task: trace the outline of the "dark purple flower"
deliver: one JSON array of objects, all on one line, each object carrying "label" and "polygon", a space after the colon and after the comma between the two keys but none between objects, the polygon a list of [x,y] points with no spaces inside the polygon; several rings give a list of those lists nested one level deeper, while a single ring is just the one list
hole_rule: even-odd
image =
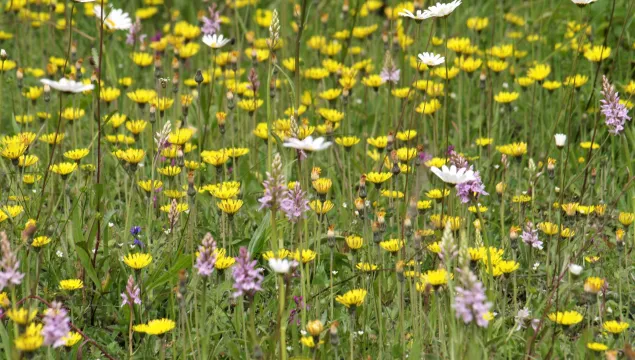
[{"label": "dark purple flower", "polygon": [[21,284],[24,274],[19,271],[19,267],[20,263],[17,259],[16,255],[12,252],[9,241],[5,232],[3,230],[0,234],[0,249],[2,253],[2,257],[0,260],[0,290],[2,290],[9,285],[17,285]]},{"label": "dark purple flower", "polygon": [[474,174],[475,180],[464,182],[456,185],[457,195],[461,200],[462,203],[467,203],[473,199],[477,199],[481,195],[490,195],[486,192],[478,171],[475,171]]},{"label": "dark purple flower", "polygon": [[304,303],[303,298],[302,296],[294,296],[293,298],[296,305],[296,307],[295,308],[291,310],[290,315],[288,321],[288,323],[292,323],[294,319],[296,320],[296,324],[300,326],[300,317],[295,318],[297,317],[295,316],[299,314],[304,310],[309,310],[310,306],[309,305]]},{"label": "dark purple flower", "polygon": [[64,339],[69,333],[71,329],[70,326],[70,319],[66,310],[63,308],[61,303],[55,301],[51,303],[51,307],[46,310],[42,321],[44,326],[41,331],[41,334],[44,338],[44,344],[53,346],[55,348],[64,345],[65,341]]},{"label": "dark purple flower", "polygon": [[220,19],[220,12],[216,11],[217,4],[212,4],[208,9],[210,15],[209,17],[203,16],[201,20],[202,20],[203,24],[201,27],[201,32],[205,35],[211,35],[217,33],[220,29],[221,22]]},{"label": "dark purple flower", "polygon": [[121,306],[129,305],[132,306],[135,304],[141,304],[140,293],[140,289],[135,283],[134,279],[132,275],[130,275],[127,283],[125,291],[121,293],[122,302]]},{"label": "dark purple flower", "polygon": [[162,38],[162,34],[159,30],[155,35],[150,38],[150,41],[153,42],[157,42],[161,40]]},{"label": "dark purple flower", "polygon": [[483,285],[470,270],[459,270],[461,274],[460,282],[461,286],[455,287],[456,292],[456,296],[452,305],[455,310],[457,318],[461,318],[466,325],[474,320],[479,327],[487,327],[489,322],[485,317],[492,305],[487,299]]},{"label": "dark purple flower", "polygon": [[290,222],[296,222],[302,217],[305,212],[309,210],[309,202],[307,198],[306,193],[301,188],[301,187],[298,181],[292,189],[288,189],[285,193],[283,198],[280,202],[280,206],[281,210],[285,213]]},{"label": "dark purple flower", "polygon": [[247,248],[241,247],[239,251],[239,256],[234,259],[236,259],[236,263],[232,269],[232,274],[234,281],[233,287],[236,291],[231,295],[235,298],[242,296],[247,296],[250,300],[254,296],[256,292],[262,290],[262,282],[264,277],[261,273],[265,270],[262,268],[256,268],[257,260],[251,260]]},{"label": "dark purple flower", "polygon": [[628,115],[628,110],[625,105],[620,104],[619,94],[615,90],[614,86],[610,84],[607,77],[603,74],[602,85],[602,89],[601,93],[605,98],[600,100],[602,113],[605,117],[605,123],[609,128],[609,134],[618,135],[624,130],[624,125],[626,121],[631,119]]},{"label": "dark purple flower", "polygon": [[194,266],[198,271],[198,274],[204,277],[211,275],[215,267],[216,259],[216,243],[213,238],[209,232],[203,237],[202,244],[199,248],[199,255],[197,256],[196,263]]},{"label": "dark purple flower", "polygon": [[134,226],[130,228],[130,233],[133,237],[137,238],[141,231],[142,230],[140,226]]},{"label": "dark purple flower", "polygon": [[538,235],[538,231],[531,222],[527,222],[521,235],[520,236],[523,242],[529,245],[534,248],[542,250],[543,248],[543,242],[539,240]]}]

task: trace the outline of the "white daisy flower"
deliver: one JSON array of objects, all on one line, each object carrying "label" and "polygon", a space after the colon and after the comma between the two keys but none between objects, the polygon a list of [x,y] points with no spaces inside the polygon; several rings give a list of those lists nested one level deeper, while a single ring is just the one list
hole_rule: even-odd
[{"label": "white daisy flower", "polygon": [[423,16],[426,16],[427,18],[434,17],[446,17],[456,9],[461,4],[461,0],[455,0],[450,3],[438,3],[435,5],[431,6],[423,12]]},{"label": "white daisy flower", "polygon": [[437,54],[425,52],[424,53],[418,54],[419,61],[430,67],[436,66],[444,63],[445,62],[445,58]]},{"label": "white daisy flower", "polygon": [[[104,17],[104,23],[109,29],[116,30],[128,30],[132,26],[132,22],[129,14],[124,12],[120,9],[116,9],[112,8],[110,12]],[[100,5],[95,5],[93,9],[93,13],[98,19],[102,19],[102,9]]]},{"label": "white daisy flower", "polygon": [[419,10],[417,10],[414,14],[410,11],[406,9],[403,9],[402,11],[398,13],[399,16],[406,17],[419,21],[429,18],[423,11]]},{"label": "white daisy flower", "polygon": [[564,147],[566,143],[567,137],[567,135],[559,133],[554,135],[555,142],[557,147],[560,148]]},{"label": "white daisy flower", "polygon": [[284,143],[284,147],[288,147],[293,148],[298,150],[302,150],[310,152],[321,151],[326,149],[332,145],[332,143],[325,140],[325,138],[321,137],[315,139],[311,136],[307,136],[304,140],[300,140],[295,138],[290,138]]},{"label": "white daisy flower", "polygon": [[202,39],[203,43],[214,49],[218,49],[223,47],[230,42],[231,42],[231,39],[227,38],[226,38],[221,34],[213,34],[211,35],[205,35]]},{"label": "white daisy flower", "polygon": [[440,178],[443,182],[453,184],[458,184],[466,182],[475,180],[474,172],[470,169],[464,168],[457,169],[456,165],[451,165],[450,169],[446,165],[443,165],[441,169],[434,167],[431,168],[431,171]]},{"label": "white daisy flower", "polygon": [[291,269],[292,268],[297,266],[298,264],[295,260],[289,261],[288,259],[284,259],[270,258],[268,262],[270,267],[275,273],[282,274],[288,274]]},{"label": "white daisy flower", "polygon": [[44,84],[56,90],[68,93],[80,93],[85,91],[94,90],[94,84],[85,84],[81,82],[78,82],[64,78],[63,78],[58,81],[47,79],[43,79],[39,80]]}]

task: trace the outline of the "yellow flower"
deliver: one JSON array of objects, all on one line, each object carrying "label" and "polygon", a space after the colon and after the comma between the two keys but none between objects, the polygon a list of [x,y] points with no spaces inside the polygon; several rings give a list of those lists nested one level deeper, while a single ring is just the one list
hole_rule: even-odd
[{"label": "yellow flower", "polygon": [[434,113],[440,109],[441,109],[441,103],[438,99],[434,98],[429,101],[420,103],[415,110],[417,112],[425,115],[429,115]]},{"label": "yellow flower", "polygon": [[136,91],[126,93],[127,97],[136,103],[137,103],[141,106],[149,102],[156,97],[157,97],[157,94],[155,90],[142,89],[137,89]]},{"label": "yellow flower", "polygon": [[437,240],[436,242],[431,243],[426,246],[426,249],[433,253],[438,254],[441,252],[440,244]]},{"label": "yellow flower", "polygon": [[472,18],[468,18],[467,23],[467,27],[472,30],[479,32],[486,28],[487,27],[489,23],[489,19],[487,18],[473,17]]},{"label": "yellow flower", "polygon": [[519,93],[515,92],[508,92],[502,91],[495,95],[494,100],[499,103],[504,104],[508,104],[518,99],[519,95]]},{"label": "yellow flower", "polygon": [[489,60],[487,63],[487,67],[491,70],[496,73],[499,73],[507,69],[509,65],[506,61],[500,60]]},{"label": "yellow flower", "polygon": [[460,227],[462,223],[463,219],[458,216],[453,216],[443,215],[443,221],[441,221],[441,215],[437,214],[430,215],[430,220],[435,229],[444,229],[446,224],[449,222],[452,231],[457,231]]},{"label": "yellow flower", "polygon": [[623,332],[625,330],[629,328],[629,324],[625,322],[612,320],[604,322],[602,326],[604,330],[605,330],[613,334],[619,334]]},{"label": "yellow flower", "polygon": [[85,111],[83,109],[77,108],[65,108],[61,115],[61,117],[70,121],[76,120],[80,118],[85,115]]},{"label": "yellow flower", "polygon": [[584,149],[588,149],[592,148],[592,150],[595,150],[600,148],[600,145],[594,142],[592,145],[590,141],[580,142],[580,147]]},{"label": "yellow flower", "polygon": [[208,188],[209,193],[214,197],[218,199],[224,200],[234,198],[240,193],[240,188],[238,187],[226,186],[222,184],[221,185],[215,186]]},{"label": "yellow flower", "polygon": [[[314,341],[313,336],[302,336],[300,340],[301,344],[309,348],[314,348],[316,345]],[[322,341],[318,342],[320,343],[324,342]]]},{"label": "yellow flower", "polygon": [[0,155],[5,158],[12,160],[16,160],[22,156],[27,150],[28,146],[22,143],[12,142],[5,145],[1,150]]},{"label": "yellow flower", "polygon": [[575,311],[567,311],[563,312],[557,311],[559,312],[551,313],[547,316],[550,320],[558,324],[567,326],[571,325],[575,325],[583,320],[583,316],[579,313]]},{"label": "yellow flower", "polygon": [[174,102],[174,99],[172,98],[160,97],[162,98],[155,97],[150,101],[152,105],[156,107],[160,112],[164,112],[166,110],[171,108]]},{"label": "yellow flower", "polygon": [[425,288],[424,284],[428,284],[435,288],[447,284],[449,279],[453,278],[453,275],[448,273],[445,269],[440,269],[436,270],[430,270],[421,276],[421,283]]},{"label": "yellow flower", "polygon": [[107,103],[111,102],[115,100],[120,96],[121,92],[118,88],[111,87],[107,87],[102,89],[100,95],[100,99]]},{"label": "yellow flower", "polygon": [[60,280],[59,285],[60,289],[65,290],[75,290],[82,289],[84,286],[83,282],[79,279],[69,279],[65,280]]},{"label": "yellow flower", "polygon": [[338,295],[335,300],[348,308],[352,307],[354,308],[362,305],[368,292],[364,289],[355,289],[347,292],[343,295]]},{"label": "yellow flower", "polygon": [[327,194],[330,189],[332,185],[332,183],[331,179],[327,178],[320,178],[312,182],[312,185],[318,194],[324,195]]},{"label": "yellow flower", "polygon": [[31,244],[33,247],[38,248],[43,246],[51,242],[51,238],[47,236],[39,236],[34,238]]},{"label": "yellow flower", "polygon": [[134,254],[129,254],[123,258],[124,263],[135,270],[139,270],[144,268],[149,265],[152,261],[152,255],[143,253],[136,253]]},{"label": "yellow flower", "polygon": [[586,344],[587,348],[593,351],[602,352],[602,351],[606,351],[608,348],[608,346],[604,344],[595,342],[591,342]]},{"label": "yellow flower", "polygon": [[417,135],[417,131],[415,130],[403,130],[405,131],[400,131],[396,133],[395,137],[399,140],[405,142],[414,139]]},{"label": "yellow flower", "polygon": [[22,93],[24,97],[33,101],[37,100],[43,93],[43,87],[29,87]]},{"label": "yellow flower", "polygon": [[443,191],[440,189],[430,189],[432,190],[426,192],[425,195],[427,197],[434,200],[440,200],[444,197],[446,197],[450,194],[450,190],[448,189],[444,189]]},{"label": "yellow flower", "polygon": [[276,254],[270,250],[263,253],[262,255],[263,259],[267,261],[270,259],[274,258],[279,259],[283,259],[288,257],[291,256],[291,252],[289,250],[285,249],[279,249]]},{"label": "yellow flower", "polygon": [[315,211],[317,215],[323,215],[330,211],[332,208],[333,210],[334,204],[329,200],[327,200],[323,202],[319,200],[314,200],[309,203],[310,208]]},{"label": "yellow flower", "polygon": [[343,146],[347,149],[349,149],[354,145],[358,144],[360,141],[359,137],[353,136],[346,136],[342,137],[336,137],[335,142],[339,145]]},{"label": "yellow flower", "polygon": [[356,268],[361,271],[365,272],[369,272],[376,271],[378,268],[378,266],[373,264],[360,262],[361,263],[356,264]]},{"label": "yellow flower", "polygon": [[26,329],[24,333],[17,337],[14,341],[16,348],[20,351],[26,353],[33,352],[40,348],[43,344],[44,338],[41,333],[43,326],[42,324],[38,324],[32,323]]},{"label": "yellow flower", "polygon": [[89,154],[89,150],[85,148],[80,148],[82,149],[76,149],[68,151],[64,153],[64,157],[70,159],[70,160],[79,161],[83,158],[87,156]]},{"label": "yellow flower", "polygon": [[146,67],[152,64],[154,59],[152,55],[147,53],[139,52],[133,52],[131,55],[132,61],[137,65],[141,67]]},{"label": "yellow flower", "polygon": [[61,143],[65,136],[65,134],[51,133],[49,134],[44,134],[39,137],[40,140],[49,144],[52,145]]},{"label": "yellow flower", "polygon": [[537,227],[540,230],[546,235],[550,236],[558,234],[559,230],[557,224],[556,224],[549,222],[540,222]]},{"label": "yellow flower", "polygon": [[536,81],[542,81],[549,75],[551,71],[551,67],[549,65],[543,64],[537,64],[528,70],[527,76],[532,79]]},{"label": "yellow flower", "polygon": [[163,319],[150,320],[143,328],[144,332],[150,335],[161,335],[174,329],[175,327],[175,323],[173,320],[162,318]]},{"label": "yellow flower", "polygon": [[342,91],[341,89],[328,89],[318,94],[319,97],[325,100],[329,101],[333,101],[336,99],[341,95]]},{"label": "yellow flower", "polygon": [[243,204],[242,200],[229,199],[225,199],[217,203],[217,207],[224,213],[229,215],[233,215],[239,211]]},{"label": "yellow flower", "polygon": [[62,339],[64,342],[64,346],[69,347],[71,347],[78,343],[82,338],[82,337],[79,333],[72,331],[71,331],[64,337]]},{"label": "yellow flower", "polygon": [[144,191],[149,192],[156,190],[162,187],[163,186],[163,182],[159,180],[154,180],[154,186],[152,186],[152,181],[150,180],[139,180],[137,183],[139,187],[141,187]]},{"label": "yellow flower", "polygon": [[609,57],[611,53],[611,47],[601,46],[594,46],[590,47],[584,51],[584,55],[589,61],[594,62],[599,62]]},{"label": "yellow flower", "polygon": [[53,172],[62,176],[62,177],[66,177],[77,169],[77,163],[62,162],[62,163],[52,165],[50,169]]},{"label": "yellow flower", "polygon": [[220,256],[218,256],[214,267],[218,270],[224,270],[232,266],[235,262],[236,261],[234,257]]},{"label": "yellow flower", "polygon": [[624,212],[620,212],[618,216],[618,220],[622,225],[626,226],[630,226],[635,220],[635,215],[634,213]]},{"label": "yellow flower", "polygon": [[314,260],[317,254],[313,251],[309,249],[299,250],[299,249],[290,255],[294,260],[295,260],[304,264]]},{"label": "yellow flower", "polygon": [[193,135],[194,131],[192,129],[188,128],[182,128],[171,132],[169,135],[168,140],[171,144],[178,145],[182,145],[189,141]]},{"label": "yellow flower", "polygon": [[345,238],[345,239],[347,246],[352,250],[356,250],[360,249],[363,245],[364,241],[362,237],[355,235],[350,235]]},{"label": "yellow flower", "polygon": [[38,310],[29,310],[25,308],[21,308],[17,309],[11,309],[6,311],[6,315],[14,322],[20,325],[25,325],[31,322],[36,316]]},{"label": "yellow flower", "polygon": [[319,108],[318,113],[327,121],[334,123],[340,122],[344,117],[344,113],[338,111],[334,109],[324,108]]},{"label": "yellow flower", "polygon": [[[518,269],[520,265],[519,264],[518,262],[511,260],[507,261],[505,260],[501,260],[494,264],[493,270],[493,274],[492,275],[496,277],[501,275],[510,273]],[[487,265],[487,261],[485,258],[484,261]],[[488,269],[490,268],[488,265]]]},{"label": "yellow flower", "polygon": [[541,86],[551,92],[561,87],[562,85],[562,83],[558,81],[545,81]]},{"label": "yellow flower", "polygon": [[379,244],[381,248],[387,251],[392,253],[396,253],[398,251],[403,247],[405,243],[403,240],[395,239],[391,239],[389,240],[380,242]]},{"label": "yellow flower", "polygon": [[587,83],[589,79],[588,76],[584,75],[577,74],[573,76],[567,76],[565,79],[563,84],[566,86],[573,86],[577,88],[581,87],[582,86]]},{"label": "yellow flower", "polygon": [[172,177],[176,176],[180,174],[182,170],[180,167],[176,166],[166,166],[162,168],[157,168],[157,171],[161,174],[167,176]]},{"label": "yellow flower", "polygon": [[524,142],[516,142],[514,143],[496,147],[496,150],[506,155],[514,157],[519,157],[527,153],[527,144]]},{"label": "yellow flower", "polygon": [[368,144],[378,149],[383,149],[387,146],[387,142],[388,140],[386,136],[379,136],[375,138],[368,138],[367,141]]},{"label": "yellow flower", "polygon": [[148,121],[142,120],[136,120],[132,121],[127,121],[125,127],[126,125],[126,129],[130,131],[133,135],[137,135],[144,131],[147,126]]},{"label": "yellow flower", "polygon": [[605,284],[605,280],[603,278],[595,277],[590,277],[585,280],[584,287],[584,291],[590,293],[596,294],[601,291]]}]

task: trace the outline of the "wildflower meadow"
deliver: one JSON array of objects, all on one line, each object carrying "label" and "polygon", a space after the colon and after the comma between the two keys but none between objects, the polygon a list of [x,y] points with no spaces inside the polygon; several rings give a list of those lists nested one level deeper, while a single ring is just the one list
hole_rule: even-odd
[{"label": "wildflower meadow", "polygon": [[635,122],[635,0],[440,0],[449,2],[377,0],[0,0],[0,359],[338,359],[635,359]]}]

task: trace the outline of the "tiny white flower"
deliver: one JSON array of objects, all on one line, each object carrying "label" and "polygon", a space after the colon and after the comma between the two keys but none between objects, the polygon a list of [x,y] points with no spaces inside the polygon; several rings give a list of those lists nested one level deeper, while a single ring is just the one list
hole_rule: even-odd
[{"label": "tiny white flower", "polygon": [[580,275],[583,269],[583,267],[579,265],[575,264],[570,264],[569,267],[569,272],[574,275]]},{"label": "tiny white flower", "polygon": [[284,259],[270,258],[268,262],[271,269],[276,273],[280,274],[284,274],[289,273],[290,269],[297,266],[298,264],[295,260],[289,261],[288,259]]},{"label": "tiny white flower", "polygon": [[292,351],[293,347],[289,346],[287,346],[287,351],[290,351],[288,352]]},{"label": "tiny white flower", "polygon": [[509,84],[507,82],[503,82],[502,85],[502,86],[504,89],[508,89],[509,88]]},{"label": "tiny white flower", "polygon": [[435,5],[431,6],[423,12],[423,16],[427,18],[434,17],[446,17],[454,11],[461,4],[461,0],[455,0],[450,3],[438,3]]},{"label": "tiny white flower", "polygon": [[358,332],[358,336],[359,334],[360,336],[364,334],[364,331],[363,330],[359,330]]},{"label": "tiny white flower", "polygon": [[539,266],[540,264],[539,262],[535,262],[537,263],[534,263],[533,268],[534,272]]},{"label": "tiny white flower", "polygon": [[456,99],[457,95],[456,93],[452,92],[449,94],[450,98],[455,99]]},{"label": "tiny white flower", "polygon": [[325,138],[321,137],[315,139],[311,136],[307,136],[304,140],[300,140],[295,138],[289,138],[283,145],[284,147],[288,147],[309,152],[321,151],[326,149],[330,147],[332,143],[325,140]]},{"label": "tiny white flower", "polygon": [[304,336],[308,333],[304,330],[302,330],[300,331],[302,336]]},{"label": "tiny white flower", "polygon": [[0,49],[0,59],[4,60],[7,59],[8,56],[6,50],[4,49]]},{"label": "tiny white flower", "polygon": [[114,228],[114,223],[110,222],[108,223],[108,227],[112,228],[113,226]]},{"label": "tiny white flower", "polygon": [[333,275],[337,275],[338,273],[338,271],[337,270],[333,270],[332,273]]},{"label": "tiny white flower", "polygon": [[425,52],[418,54],[418,57],[419,61],[426,65],[430,67],[436,66],[444,63],[445,62],[445,58],[437,54]]},{"label": "tiny white flower", "polygon": [[342,207],[345,208],[347,208],[347,204],[345,201],[343,204],[342,202]]},{"label": "tiny white flower", "polygon": [[231,42],[231,39],[227,38],[226,38],[221,34],[213,34],[211,35],[205,35],[202,40],[205,44],[214,49],[218,49],[223,47],[230,42]]},{"label": "tiny white flower", "polygon": [[37,189],[33,189],[32,191],[33,193],[37,193]]},{"label": "tiny white flower", "polygon": [[462,183],[475,180],[474,172],[470,169],[464,168],[457,169],[456,165],[451,165],[450,169],[446,165],[443,165],[441,169],[433,166],[430,170],[438,177],[444,182],[456,185]]},{"label": "tiny white flower", "polygon": [[71,0],[78,3],[87,3],[94,2],[97,0]]},{"label": "tiny white flower", "polygon": [[567,138],[567,135],[559,133],[554,135],[555,142],[557,147],[559,148],[563,148],[565,146]]},{"label": "tiny white flower", "polygon": [[64,255],[62,251],[58,250],[57,249],[56,254],[59,258],[62,258]]}]

